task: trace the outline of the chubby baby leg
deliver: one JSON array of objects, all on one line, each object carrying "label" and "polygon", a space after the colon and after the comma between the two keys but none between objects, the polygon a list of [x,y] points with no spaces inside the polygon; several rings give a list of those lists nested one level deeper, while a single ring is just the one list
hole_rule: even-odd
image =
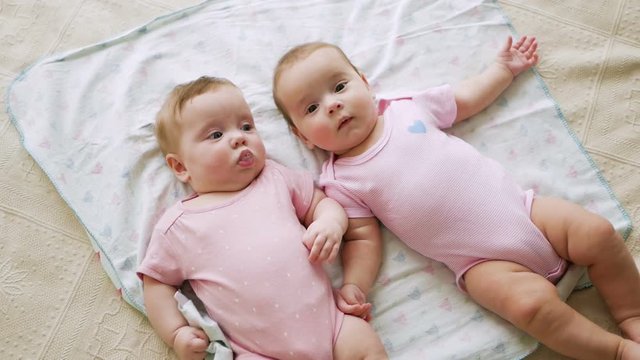
[{"label": "chubby baby leg", "polygon": [[362,319],[351,315],[345,315],[342,326],[334,347],[334,358],[337,360],[380,360],[389,359],[379,337],[370,324]]},{"label": "chubby baby leg", "polygon": [[544,197],[537,197],[533,203],[531,217],[536,226],[542,231],[559,255],[576,264],[586,266],[591,280],[602,296],[623,334],[636,342],[640,342],[640,275],[633,259],[621,237],[607,220],[596,214],[592,213],[577,205],[561,199]]},{"label": "chubby baby leg", "polygon": [[557,352],[575,359],[621,359],[623,355],[632,355],[638,345],[619,336],[608,332],[578,313],[559,298],[555,286],[543,277],[518,264],[504,261],[488,261],[476,265],[467,271],[464,278],[467,289],[471,297],[481,305],[502,317]]}]

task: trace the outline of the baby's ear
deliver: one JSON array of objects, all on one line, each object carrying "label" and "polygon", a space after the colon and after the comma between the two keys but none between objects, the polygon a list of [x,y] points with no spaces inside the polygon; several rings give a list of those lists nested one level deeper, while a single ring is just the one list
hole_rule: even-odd
[{"label": "baby's ear", "polygon": [[291,130],[305,145],[309,150],[311,150],[315,149],[316,146],[312,143],[295,127],[291,126]]},{"label": "baby's ear", "polygon": [[177,178],[183,183],[187,183],[190,177],[186,168],[182,162],[177,154],[170,153],[165,156],[166,163],[169,167]]},{"label": "baby's ear", "polygon": [[359,72],[359,74],[361,78],[365,83],[368,86],[370,86],[368,81],[364,73],[363,72]]}]

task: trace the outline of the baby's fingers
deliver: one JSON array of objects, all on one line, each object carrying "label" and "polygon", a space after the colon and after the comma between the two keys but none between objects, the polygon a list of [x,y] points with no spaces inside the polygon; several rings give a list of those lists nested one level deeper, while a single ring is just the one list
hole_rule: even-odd
[{"label": "baby's fingers", "polygon": [[370,317],[370,314],[372,306],[369,302],[364,304],[358,304],[353,306],[353,310],[350,314],[359,317],[367,321]]},{"label": "baby's fingers", "polygon": [[370,303],[365,303],[362,308],[363,310],[363,314],[360,316],[366,321],[370,321],[372,318],[371,312],[372,308],[372,304]]},{"label": "baby's fingers", "polygon": [[336,242],[331,246],[326,248],[330,249],[329,250],[329,254],[327,258],[328,263],[329,262],[333,262],[337,256],[339,252],[340,246],[340,244]]},{"label": "baby's fingers", "polygon": [[528,53],[533,47],[534,52],[537,47],[537,43],[535,37],[526,37],[526,36],[522,38],[524,40],[520,46],[516,48],[519,51],[524,54]]},{"label": "baby's fingers", "polygon": [[330,237],[327,237],[325,242],[319,255],[317,259],[319,261],[323,261],[332,262],[336,257],[339,251],[339,247],[340,245],[339,241],[336,241]]},{"label": "baby's fingers", "polygon": [[194,327],[194,333],[195,337],[189,342],[189,346],[191,351],[199,353],[200,352],[205,352],[209,344],[209,340],[206,334],[200,329]]},{"label": "baby's fingers", "polygon": [[314,241],[313,239],[312,245],[310,249],[310,253],[308,258],[310,262],[315,262],[319,260],[321,255],[327,239],[325,236],[321,235],[316,235]]},{"label": "baby's fingers", "polygon": [[371,308],[371,304],[349,304],[343,301],[337,304],[338,307],[343,313],[351,315],[365,319],[369,314]]},{"label": "baby's fingers", "polygon": [[501,50],[503,52],[509,52],[512,46],[512,42],[513,40],[511,36],[508,36],[507,40],[506,41]]},{"label": "baby's fingers", "polygon": [[174,340],[174,350],[181,360],[200,360],[204,359],[206,354],[205,352],[209,343],[208,337],[201,329],[189,326],[184,326],[179,329]]},{"label": "baby's fingers", "polygon": [[536,39],[532,37],[530,38],[526,36],[522,36],[512,47],[514,49],[521,52],[526,51],[526,49],[530,46],[531,42],[532,41]]},{"label": "baby's fingers", "polygon": [[536,52],[537,50],[537,43],[534,42],[527,50],[524,54],[527,59],[528,60],[529,60],[537,56]]},{"label": "baby's fingers", "polygon": [[305,232],[302,237],[302,241],[305,247],[311,252],[315,243],[316,243],[316,239],[321,235],[313,227],[309,227]]},{"label": "baby's fingers", "polygon": [[195,338],[190,341],[189,346],[190,350],[194,352],[195,353],[204,353],[206,350],[208,346],[208,341],[205,340],[201,338]]},{"label": "baby's fingers", "polygon": [[534,54],[532,58],[530,60],[533,65],[537,64],[539,59],[539,56],[536,54]]}]

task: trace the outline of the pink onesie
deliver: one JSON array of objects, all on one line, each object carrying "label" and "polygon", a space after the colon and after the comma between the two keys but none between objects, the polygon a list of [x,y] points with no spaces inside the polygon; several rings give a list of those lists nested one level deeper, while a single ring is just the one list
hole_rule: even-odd
[{"label": "pink onesie", "polygon": [[327,194],[344,206],[350,218],[374,216],[411,248],[425,256],[442,262],[455,272],[459,289],[465,290],[462,276],[469,268],[482,261],[497,259],[519,263],[555,282],[560,278],[567,266],[566,261],[557,255],[551,245],[530,219],[533,191],[524,192],[512,179],[498,162],[481,154],[469,144],[440,130],[452,126],[456,116],[455,100],[451,86],[445,85],[402,99],[380,101],[379,108],[384,117],[384,132],[378,143],[361,155],[337,159],[332,155],[323,166],[320,182]]},{"label": "pink onesie", "polygon": [[229,340],[237,359],[333,359],[333,347],[345,315],[336,308],[330,281],[322,266],[308,262],[308,251],[301,241],[305,229],[301,222],[310,205],[314,190],[311,174],[291,170],[268,159],[265,167],[259,176],[243,191],[225,203],[201,209],[187,209],[180,201],[165,212],[155,227],[145,256],[137,272],[150,276],[161,282],[178,287],[185,281],[189,281],[199,299],[203,301],[210,316],[217,321]]}]

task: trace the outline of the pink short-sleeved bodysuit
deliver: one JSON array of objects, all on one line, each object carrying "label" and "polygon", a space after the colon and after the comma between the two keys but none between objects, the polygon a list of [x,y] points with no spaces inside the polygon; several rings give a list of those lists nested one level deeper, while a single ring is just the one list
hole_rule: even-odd
[{"label": "pink short-sleeved bodysuit", "polygon": [[322,266],[311,264],[308,259],[309,252],[302,242],[302,236],[305,229],[301,222],[310,205],[314,190],[311,174],[293,171],[268,159],[263,171],[247,188],[225,203],[202,209],[188,209],[180,202],[167,210],[156,225],[145,256],[138,269],[138,273],[150,276],[161,282],[178,287],[185,281],[189,281],[196,294],[203,302],[210,316],[216,320],[228,338],[237,359],[332,359],[334,343],[345,315],[336,308],[330,281]]},{"label": "pink short-sleeved bodysuit", "polygon": [[320,183],[327,195],[337,200],[345,209],[350,218],[375,216],[402,241],[422,255],[442,262],[455,272],[459,288],[465,292],[463,275],[469,268],[483,261],[500,259],[519,263],[555,282],[561,277],[567,266],[566,261],[557,255],[549,242],[530,219],[533,191],[524,192],[512,179],[498,162],[481,154],[469,144],[440,130],[452,126],[456,116],[455,100],[451,86],[445,85],[398,100],[380,100],[379,108],[384,117],[384,130],[381,139],[363,154],[357,156],[337,159],[332,155],[323,166]]}]

